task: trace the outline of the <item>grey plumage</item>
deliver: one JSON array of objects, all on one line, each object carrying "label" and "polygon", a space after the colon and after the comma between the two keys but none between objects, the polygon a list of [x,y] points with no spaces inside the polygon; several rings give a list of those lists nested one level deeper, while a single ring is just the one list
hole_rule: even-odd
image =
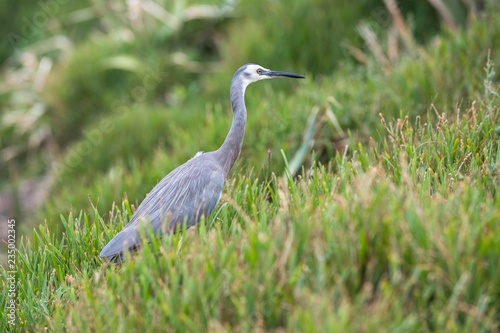
[{"label": "grey plumage", "polygon": [[102,249],[100,256],[117,263],[122,261],[124,251],[133,251],[140,247],[140,224],[151,227],[154,234],[160,236],[164,233],[172,233],[184,223],[188,228],[197,224],[202,216],[208,216],[213,210],[220,199],[225,178],[233,166],[240,153],[244,136],[247,115],[244,99],[245,89],[250,83],[264,79],[282,77],[303,78],[303,76],[291,73],[272,71],[255,64],[246,64],[236,71],[231,82],[230,97],[233,114],[233,119],[231,127],[222,146],[216,151],[199,154],[175,169],[161,180],[150,192],[136,210],[129,223]]}]

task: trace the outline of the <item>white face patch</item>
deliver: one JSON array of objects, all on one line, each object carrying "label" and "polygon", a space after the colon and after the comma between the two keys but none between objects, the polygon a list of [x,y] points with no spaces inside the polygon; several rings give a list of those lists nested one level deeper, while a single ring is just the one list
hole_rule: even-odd
[{"label": "white face patch", "polygon": [[245,69],[244,74],[242,79],[246,85],[250,84],[250,83],[265,79],[269,79],[270,77],[263,75],[260,74],[261,71],[267,71],[269,70],[261,66],[253,64],[249,64]]}]

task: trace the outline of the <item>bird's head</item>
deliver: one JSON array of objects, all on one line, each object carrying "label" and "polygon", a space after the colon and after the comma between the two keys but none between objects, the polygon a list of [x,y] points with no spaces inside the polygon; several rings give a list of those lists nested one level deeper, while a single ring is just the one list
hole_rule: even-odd
[{"label": "bird's head", "polygon": [[276,71],[268,69],[256,64],[246,64],[236,71],[234,77],[242,80],[244,86],[257,81],[265,79],[280,78],[304,78],[304,76],[292,73]]}]

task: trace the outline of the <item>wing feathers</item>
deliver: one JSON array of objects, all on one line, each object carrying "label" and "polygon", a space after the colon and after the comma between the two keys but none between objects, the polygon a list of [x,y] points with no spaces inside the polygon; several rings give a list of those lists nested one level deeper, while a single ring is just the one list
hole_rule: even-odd
[{"label": "wing feathers", "polygon": [[121,255],[123,251],[137,249],[140,244],[139,230],[142,224],[146,227],[151,226],[154,235],[160,235],[164,232],[171,233],[186,220],[187,228],[197,224],[203,215],[208,216],[213,210],[219,201],[224,181],[224,173],[219,163],[208,153],[197,156],[174,170],[159,182],[150,192],[139,206],[128,224],[101,251],[100,256],[115,261],[121,261]]}]

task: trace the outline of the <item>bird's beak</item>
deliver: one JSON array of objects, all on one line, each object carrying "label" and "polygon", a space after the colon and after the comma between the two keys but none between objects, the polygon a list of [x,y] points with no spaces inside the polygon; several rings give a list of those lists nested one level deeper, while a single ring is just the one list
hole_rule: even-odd
[{"label": "bird's beak", "polygon": [[298,78],[306,78],[303,76],[298,74],[286,72],[274,71],[270,70],[266,70],[261,73],[261,75],[263,75],[271,77],[279,77]]}]

